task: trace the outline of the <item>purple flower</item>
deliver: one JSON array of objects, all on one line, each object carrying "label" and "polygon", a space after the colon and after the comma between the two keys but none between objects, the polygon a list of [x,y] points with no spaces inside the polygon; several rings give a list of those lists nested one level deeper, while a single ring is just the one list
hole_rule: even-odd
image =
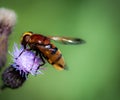
[{"label": "purple flower", "polygon": [[32,51],[25,50],[22,46],[20,47],[22,48],[18,49],[17,44],[14,44],[13,51],[13,52],[9,54],[11,54],[13,58],[13,62],[12,66],[15,68],[17,69],[15,70],[19,70],[21,75],[24,73],[27,75],[29,73],[33,75],[39,74],[42,72],[38,69],[41,69],[39,68],[42,62],[41,58],[39,56],[35,56],[37,55]]},{"label": "purple flower", "polygon": [[39,70],[43,68],[39,68],[41,65],[42,61],[40,57],[35,55],[37,54],[36,53],[32,51],[24,49],[21,45],[20,49],[18,49],[17,44],[14,44],[13,51],[13,52],[9,54],[11,54],[13,59],[13,63],[7,68],[5,70],[2,75],[2,78],[3,84],[0,88],[2,90],[6,89],[7,87],[13,89],[14,89],[18,88],[23,85],[23,84],[26,80],[28,75],[30,74],[34,75],[42,73],[42,72]]}]

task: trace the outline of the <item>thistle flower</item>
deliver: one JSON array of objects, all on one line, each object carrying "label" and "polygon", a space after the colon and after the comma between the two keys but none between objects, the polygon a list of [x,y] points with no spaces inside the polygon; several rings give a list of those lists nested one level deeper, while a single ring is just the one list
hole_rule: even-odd
[{"label": "thistle flower", "polygon": [[15,26],[16,20],[16,15],[14,11],[8,9],[2,8],[0,8],[0,69],[5,65],[6,61],[7,47],[8,47],[7,42],[8,44],[8,37],[12,31],[14,26]]},{"label": "thistle flower", "polygon": [[42,73],[38,70],[40,65],[41,65],[42,61],[39,56],[35,56],[37,55],[32,51],[29,51],[25,50],[23,46],[22,45],[20,49],[18,49],[17,44],[14,44],[13,50],[14,50],[11,54],[10,52],[11,56],[12,54],[13,60],[14,63],[12,64],[14,68],[15,68],[20,71],[21,76],[23,71],[25,74],[31,73],[29,74],[35,75],[40,73]]},{"label": "thistle flower", "polygon": [[22,48],[18,49],[17,44],[14,44],[13,50],[15,50],[11,53],[9,54],[11,54],[13,59],[13,63],[4,71],[2,75],[3,85],[1,88],[1,89],[5,89],[3,88],[8,87],[14,89],[19,87],[22,86],[22,85],[25,81],[29,73],[30,74],[34,75],[39,74],[41,74],[40,68],[39,68],[41,65],[42,61],[40,57],[38,56],[36,56],[36,54],[34,52],[25,50],[22,46],[20,47]]}]

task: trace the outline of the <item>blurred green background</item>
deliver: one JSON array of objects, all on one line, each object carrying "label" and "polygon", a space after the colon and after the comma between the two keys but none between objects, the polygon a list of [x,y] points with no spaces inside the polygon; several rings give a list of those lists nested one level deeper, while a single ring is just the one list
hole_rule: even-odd
[{"label": "blurred green background", "polygon": [[[69,69],[68,71],[57,71],[50,65],[46,63],[47,70],[43,71],[44,74],[35,76],[30,75],[28,79],[23,86],[15,90],[7,89],[0,94],[0,100],[60,100],[120,100],[120,52],[119,54],[120,48],[120,44],[119,46],[120,40],[120,4],[119,0],[104,0],[100,1],[94,0],[20,0],[0,0],[0,7],[4,7],[9,8],[15,10],[18,20],[14,32],[10,35],[9,40],[9,51],[12,51],[13,46],[14,42],[20,44],[20,38],[23,33],[27,31],[32,31],[37,33],[41,33],[45,35],[51,35],[77,37],[84,39],[87,43],[82,45],[76,46],[72,46],[62,45],[58,43],[55,43],[60,50],[61,50]],[[11,61],[9,53],[6,66],[7,67]],[[2,84],[1,80],[0,84]]]}]

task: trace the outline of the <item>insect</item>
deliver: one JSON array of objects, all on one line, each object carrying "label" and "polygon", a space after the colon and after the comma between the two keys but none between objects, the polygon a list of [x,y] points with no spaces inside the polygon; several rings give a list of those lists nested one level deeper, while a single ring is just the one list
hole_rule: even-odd
[{"label": "insect", "polygon": [[44,66],[45,62],[45,59],[52,65],[57,69],[60,70],[66,69],[66,65],[63,57],[60,50],[50,41],[52,40],[57,41],[63,44],[71,44],[75,45],[76,44],[80,44],[84,43],[84,40],[77,38],[62,37],[56,36],[46,36],[39,34],[38,34],[31,32],[25,32],[22,36],[21,40],[21,44],[23,45],[25,49],[28,49],[29,46],[29,50],[31,50],[36,51],[36,55],[39,55],[41,58]]}]

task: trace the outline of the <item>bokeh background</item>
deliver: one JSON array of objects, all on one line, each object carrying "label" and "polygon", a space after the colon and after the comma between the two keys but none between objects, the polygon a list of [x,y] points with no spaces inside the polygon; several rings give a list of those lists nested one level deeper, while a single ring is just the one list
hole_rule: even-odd
[{"label": "bokeh background", "polygon": [[[120,100],[120,52],[120,8],[120,2],[116,0],[98,0],[100,1],[94,0],[0,0],[0,7],[4,7],[12,9],[16,12],[17,16],[17,23],[12,34],[10,35],[9,40],[8,50],[12,51],[13,46],[14,42],[20,44],[20,38],[22,34],[27,31],[32,31],[37,33],[41,33],[45,35],[51,35],[76,37],[80,37],[86,41],[86,44],[81,45],[73,46],[62,45],[58,43],[54,43],[61,50],[69,69],[68,71],[57,71],[50,65],[46,63],[47,69],[42,72],[45,74],[34,76],[30,75],[28,79],[23,86],[18,89],[14,90],[10,89],[7,89],[0,94],[0,100],[60,100]],[[6,67],[12,62],[10,55],[8,53]],[[2,84],[2,81],[0,81],[0,84]],[[0,74],[2,74],[1,70]]]}]

